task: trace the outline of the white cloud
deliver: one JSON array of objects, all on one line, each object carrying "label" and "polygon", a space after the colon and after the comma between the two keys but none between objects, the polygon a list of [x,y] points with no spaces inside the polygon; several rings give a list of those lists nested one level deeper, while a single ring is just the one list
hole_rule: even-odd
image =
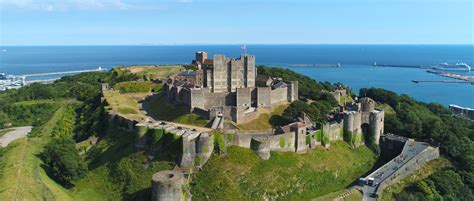
[{"label": "white cloud", "polygon": [[29,10],[33,10],[48,11],[48,12],[55,11],[80,10],[145,10],[161,10],[163,7],[155,3],[156,4],[151,3],[146,5],[142,4],[141,5],[132,3],[128,3],[122,0],[0,0],[0,7],[3,9],[12,8]]}]

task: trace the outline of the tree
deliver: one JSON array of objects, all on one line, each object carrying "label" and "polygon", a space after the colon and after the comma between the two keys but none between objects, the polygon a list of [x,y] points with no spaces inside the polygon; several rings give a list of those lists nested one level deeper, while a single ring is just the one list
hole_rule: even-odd
[{"label": "tree", "polygon": [[9,120],[8,115],[1,111],[0,112],[0,129],[4,128],[4,125],[9,122]]},{"label": "tree", "polygon": [[75,147],[75,143],[72,139],[64,137],[54,139],[47,144],[43,153],[44,161],[50,169],[52,175],[55,180],[62,185],[66,187],[72,187],[74,181],[84,176],[87,170],[86,164]]}]

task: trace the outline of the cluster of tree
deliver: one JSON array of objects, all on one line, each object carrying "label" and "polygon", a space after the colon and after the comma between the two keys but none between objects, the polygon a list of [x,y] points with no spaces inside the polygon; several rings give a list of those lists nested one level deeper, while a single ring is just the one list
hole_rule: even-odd
[{"label": "cluster of tree", "polygon": [[143,77],[141,77],[138,75],[134,73],[133,73],[128,69],[124,67],[116,67],[112,69],[110,79],[109,81],[111,84],[120,83],[118,82],[134,81],[138,80]]},{"label": "cluster of tree", "polygon": [[48,165],[51,175],[57,182],[64,186],[68,188],[73,186],[74,181],[82,177],[86,174],[87,170],[86,164],[76,148],[74,142],[71,137],[63,136],[55,138],[47,144],[46,143],[44,151],[42,155],[44,162]]},{"label": "cluster of tree", "polygon": [[102,134],[106,132],[108,126],[108,122],[106,112],[103,106],[100,95],[97,95],[96,97],[83,102],[82,106],[77,109],[77,117],[76,126],[74,130],[74,134],[73,138],[78,142],[85,140],[91,136]]},{"label": "cluster of tree", "polygon": [[46,130],[41,128],[51,125],[46,124],[35,128],[40,128],[33,131],[33,136],[39,136],[44,134],[48,134],[47,138],[51,137],[49,142],[45,145],[44,150],[41,155],[41,157],[45,164],[48,175],[60,184],[67,188],[73,187],[74,181],[85,175],[87,171],[87,167],[84,159],[80,156],[79,152],[76,148],[75,142],[72,138],[77,118],[77,108],[81,105],[77,104],[68,104],[59,112],[62,112],[51,130],[51,133],[43,133],[37,131]]},{"label": "cluster of tree", "polygon": [[288,122],[293,122],[302,112],[306,113],[311,120],[315,123],[319,125],[326,122],[329,114],[331,113],[338,104],[332,95],[324,96],[328,99],[323,99],[309,103],[299,100],[292,102],[288,108],[284,111],[283,115],[284,119]]},{"label": "cluster of tree", "polygon": [[36,126],[41,125],[47,121],[51,116],[52,113],[58,109],[58,105],[53,102],[33,102],[26,104],[17,104],[9,103],[0,105],[0,129],[5,127],[10,124],[13,126],[22,126],[29,125]]},{"label": "cluster of tree", "polygon": [[[72,76],[66,76],[58,80],[51,84],[39,84],[37,83],[26,86],[19,89],[8,90],[0,93],[0,127],[2,127],[6,124],[10,123],[14,126],[31,125],[35,126],[43,124],[58,107],[58,105],[54,102],[49,102],[44,100],[71,99],[75,99],[81,101],[87,101],[96,98],[100,93],[100,82],[110,80],[110,73],[92,72],[90,73],[83,73]],[[29,101],[24,104],[20,102]]]},{"label": "cluster of tree", "polygon": [[340,87],[345,87],[341,83],[337,83],[333,84],[329,82],[318,82],[313,79],[309,77],[295,72],[288,69],[267,67],[265,66],[257,66],[257,74],[260,75],[275,77],[280,78],[287,81],[298,81],[298,88],[299,98],[305,100],[309,99],[314,100],[324,99],[324,97],[320,97],[326,95],[325,91],[333,91]]},{"label": "cluster of tree", "polygon": [[450,169],[446,169],[435,173],[426,179],[419,181],[408,186],[405,191],[395,194],[395,198],[398,200],[474,200],[474,196],[472,192],[472,186],[471,188],[463,182],[462,176],[455,171]]},{"label": "cluster of tree", "polygon": [[281,124],[292,122],[304,111],[314,123],[319,124],[326,122],[328,114],[338,106],[338,102],[330,92],[345,86],[340,83],[332,84],[328,82],[318,82],[313,79],[306,76],[287,69],[267,67],[265,66],[257,66],[258,75],[262,75],[281,78],[287,81],[298,81],[298,92],[300,100],[294,102],[284,111],[283,118],[286,121],[281,121]]},{"label": "cluster of tree", "polygon": [[[435,103],[426,104],[422,102],[418,102],[412,98],[406,95],[398,95],[395,93],[387,90],[374,88],[368,89],[361,89],[360,94],[371,98],[378,102],[390,105],[394,110],[396,114],[385,114],[385,132],[397,134],[420,140],[432,142],[439,144],[442,153],[450,159],[456,166],[455,172],[447,174],[441,174],[435,177],[437,181],[442,181],[441,177],[446,180],[449,180],[451,176],[457,174],[461,179],[462,183],[468,187],[469,192],[464,192],[471,195],[474,188],[474,145],[473,141],[474,135],[474,125],[467,120],[454,117],[449,109],[439,104]],[[438,191],[441,187],[437,186],[431,189],[439,192],[441,196],[445,196],[448,190],[442,190]],[[446,186],[442,188],[449,188],[455,192],[454,186]]]}]

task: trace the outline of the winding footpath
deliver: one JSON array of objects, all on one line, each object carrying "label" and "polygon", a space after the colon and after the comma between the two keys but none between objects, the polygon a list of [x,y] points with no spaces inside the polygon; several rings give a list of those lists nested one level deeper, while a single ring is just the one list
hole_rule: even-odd
[{"label": "winding footpath", "polygon": [[0,137],[0,146],[2,147],[6,147],[12,142],[17,139],[24,137],[31,132],[32,126],[23,126],[25,127],[20,127],[10,128],[14,130],[12,130]]}]

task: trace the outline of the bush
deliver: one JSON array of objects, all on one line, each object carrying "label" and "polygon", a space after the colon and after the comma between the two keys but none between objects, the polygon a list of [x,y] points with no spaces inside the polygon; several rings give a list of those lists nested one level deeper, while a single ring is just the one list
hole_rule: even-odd
[{"label": "bush", "polygon": [[75,148],[75,144],[73,140],[69,138],[63,137],[58,137],[60,138],[55,138],[46,145],[43,154],[44,161],[48,166],[53,178],[59,183],[64,186],[68,188],[73,186],[74,181],[84,176],[87,170],[87,167],[84,161],[79,154],[79,151]]},{"label": "bush", "polygon": [[223,133],[217,131],[213,133],[214,139],[214,143],[215,147],[214,149],[217,153],[221,154],[226,153],[226,147],[224,135]]},{"label": "bush", "polygon": [[121,82],[115,85],[114,88],[120,91],[120,93],[143,93],[150,92],[153,86],[154,85],[150,82],[141,82],[133,81],[129,81],[127,82]]}]

